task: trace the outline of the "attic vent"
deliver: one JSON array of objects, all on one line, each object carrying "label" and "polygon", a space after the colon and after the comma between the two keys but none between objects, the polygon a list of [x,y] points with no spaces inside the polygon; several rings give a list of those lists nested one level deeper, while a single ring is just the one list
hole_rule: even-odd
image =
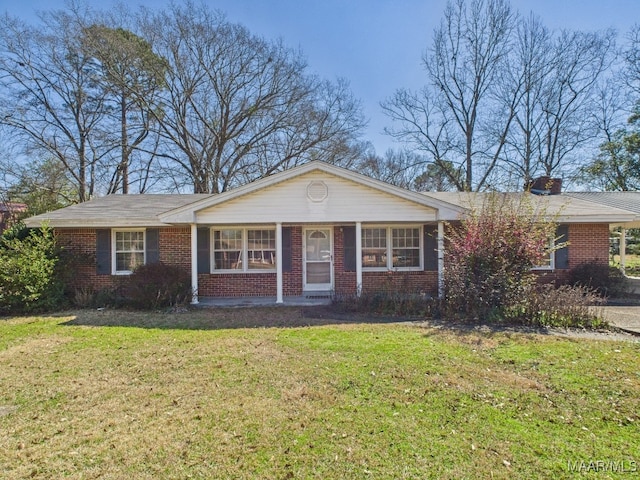
[{"label": "attic vent", "polygon": [[307,195],[310,200],[314,202],[320,202],[326,199],[328,195],[328,187],[324,182],[320,181],[313,181],[308,184],[307,190]]}]

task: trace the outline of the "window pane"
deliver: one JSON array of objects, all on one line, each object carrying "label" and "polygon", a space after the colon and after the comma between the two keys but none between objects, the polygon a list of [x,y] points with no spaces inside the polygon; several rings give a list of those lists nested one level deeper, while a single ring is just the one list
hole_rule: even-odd
[{"label": "window pane", "polygon": [[386,229],[382,228],[366,228],[362,230],[362,244],[363,248],[386,248]]},{"label": "window pane", "polygon": [[420,228],[393,228],[392,233],[393,259],[392,264],[393,267],[420,267]]},{"label": "window pane", "polygon": [[115,246],[116,272],[122,272],[132,271],[138,266],[144,264],[144,231],[115,231]]},{"label": "window pane", "polygon": [[214,250],[237,250],[242,249],[242,230],[216,230],[214,233]]},{"label": "window pane", "polygon": [[144,263],[144,252],[117,252],[116,255],[116,271],[132,271],[138,266]]},{"label": "window pane", "polygon": [[215,269],[222,270],[229,270],[242,269],[242,250],[237,250],[235,251],[232,250],[228,251],[215,251],[214,256]]},{"label": "window pane", "polygon": [[247,234],[248,236],[248,269],[276,269],[275,230],[249,230]]},{"label": "window pane", "polygon": [[393,254],[393,267],[420,267],[420,253],[419,249],[394,249]]},{"label": "window pane", "polygon": [[241,229],[214,230],[214,269],[221,270],[242,270],[243,232]]},{"label": "window pane", "polygon": [[387,233],[387,228],[362,228],[362,264],[363,268],[383,268],[387,267],[387,254],[386,245],[387,241],[386,237]]}]

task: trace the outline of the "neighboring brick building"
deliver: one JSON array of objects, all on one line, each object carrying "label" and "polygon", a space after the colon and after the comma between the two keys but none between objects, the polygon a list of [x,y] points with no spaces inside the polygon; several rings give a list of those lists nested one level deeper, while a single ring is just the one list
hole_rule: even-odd
[{"label": "neighboring brick building", "polygon": [[22,203],[8,202],[0,202],[0,234],[14,223],[21,214],[27,211],[27,205]]},{"label": "neighboring brick building", "polygon": [[[445,222],[456,222],[472,206],[482,204],[483,194],[461,193],[416,193],[386,184],[356,173],[320,162],[312,162],[221,194],[213,195],[112,195],[28,219],[26,225],[36,227],[45,221],[56,230],[62,245],[75,253],[79,263],[76,278],[77,287],[109,287],[117,276],[129,274],[138,264],[158,262],[179,265],[191,273],[195,302],[198,297],[259,296],[274,297],[279,304],[291,296],[323,296],[332,293],[348,295],[390,287],[437,296],[445,265],[443,235]],[[534,202],[544,202],[545,208],[555,213],[560,224],[558,233],[570,246],[555,253],[543,271],[552,278],[562,278],[568,270],[586,261],[608,262],[609,225],[636,222],[639,216],[631,211],[559,194],[532,198]]]}]

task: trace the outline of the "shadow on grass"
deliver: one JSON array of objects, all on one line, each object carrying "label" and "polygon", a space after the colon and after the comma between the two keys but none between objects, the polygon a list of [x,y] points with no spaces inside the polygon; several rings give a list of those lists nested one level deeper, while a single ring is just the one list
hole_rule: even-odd
[{"label": "shadow on grass", "polygon": [[198,308],[185,308],[177,311],[155,312],[147,312],[105,309],[101,310],[80,310],[64,313],[61,317],[74,317],[60,324],[68,326],[105,327],[128,327],[158,329],[204,330],[236,329],[247,328],[291,328],[347,324],[374,324],[404,322],[417,320],[412,319],[345,313],[338,311],[330,306],[297,307],[278,306],[274,307]]}]

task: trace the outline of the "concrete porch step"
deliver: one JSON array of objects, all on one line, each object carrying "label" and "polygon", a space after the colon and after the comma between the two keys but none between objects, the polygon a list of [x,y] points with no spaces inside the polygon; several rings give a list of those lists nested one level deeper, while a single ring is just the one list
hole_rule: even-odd
[{"label": "concrete porch step", "polygon": [[334,296],[332,291],[307,291],[302,293],[305,298],[314,299],[330,299]]}]

